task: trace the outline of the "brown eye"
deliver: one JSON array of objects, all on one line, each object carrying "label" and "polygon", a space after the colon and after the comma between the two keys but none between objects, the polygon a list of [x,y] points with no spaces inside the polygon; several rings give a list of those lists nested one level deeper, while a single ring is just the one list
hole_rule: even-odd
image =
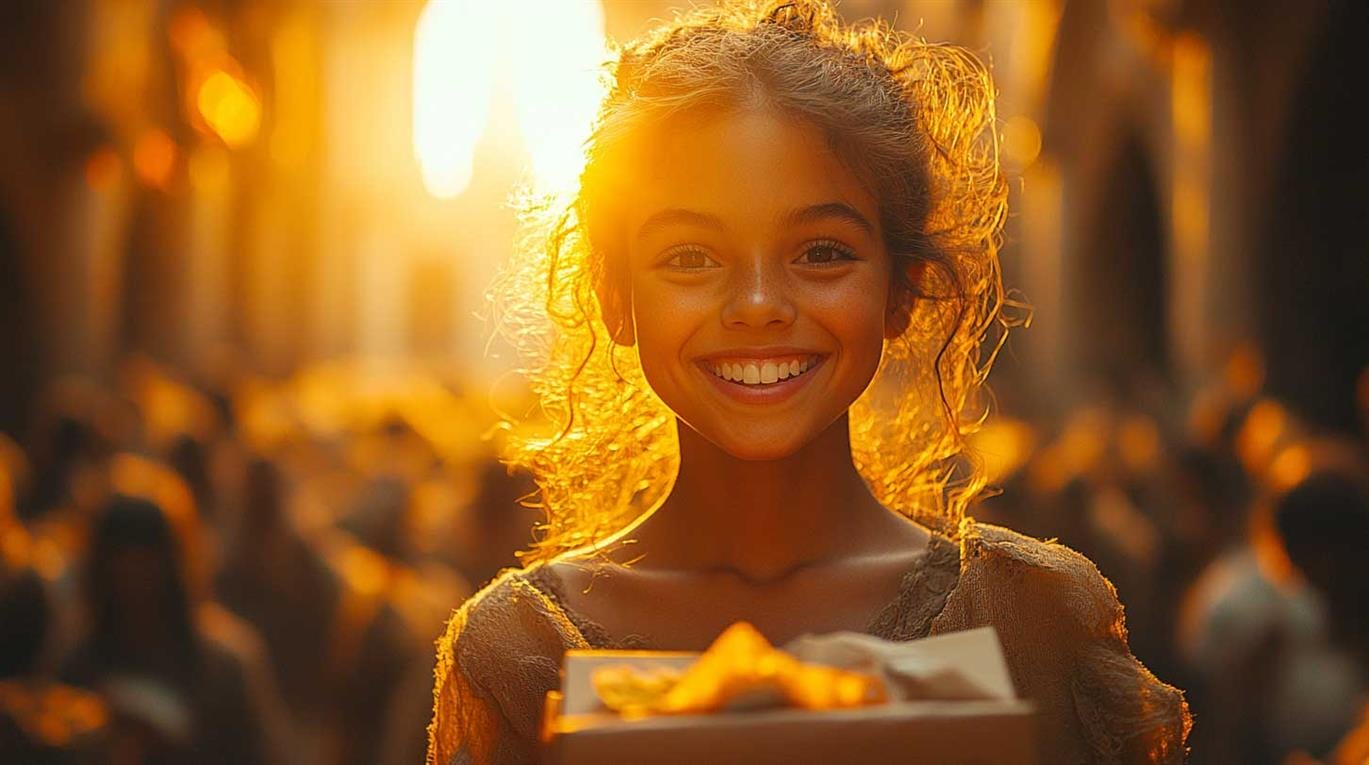
[{"label": "brown eye", "polygon": [[706,269],[718,264],[702,251],[697,249],[676,250],[667,261],[666,265],[672,268],[682,270],[693,270]]},{"label": "brown eye", "polygon": [[679,260],[681,266],[691,268],[699,268],[707,265],[708,260],[702,253],[696,252],[686,252],[678,256]]},{"label": "brown eye", "polygon": [[852,251],[834,242],[819,242],[809,246],[800,257],[798,262],[808,265],[830,265],[856,259]]}]

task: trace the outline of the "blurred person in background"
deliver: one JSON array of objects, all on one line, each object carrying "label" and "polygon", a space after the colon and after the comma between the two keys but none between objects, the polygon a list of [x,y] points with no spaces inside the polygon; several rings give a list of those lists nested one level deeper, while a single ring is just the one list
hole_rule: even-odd
[{"label": "blurred person in background", "polygon": [[1260,477],[1263,495],[1250,518],[1247,542],[1214,561],[1193,586],[1184,605],[1178,643],[1198,684],[1194,688],[1195,730],[1194,763],[1278,763],[1295,750],[1325,757],[1350,727],[1369,687],[1363,665],[1366,577],[1359,488],[1365,479],[1363,455],[1357,444],[1300,439],[1283,448]]},{"label": "blurred person in background", "polygon": [[[473,590],[459,574],[421,554],[415,541],[414,494],[408,478],[383,472],[368,478],[351,510],[339,522],[340,535],[331,535],[325,549],[349,586],[348,601],[353,604],[370,603],[369,607],[347,609],[372,613],[368,622],[339,623],[340,633],[333,637],[335,646],[354,645],[346,678],[350,692],[343,694],[341,708],[343,763],[412,762],[422,759],[426,744],[426,731],[431,705],[430,685],[435,663],[432,640],[449,614],[451,604],[469,596]],[[420,474],[435,456],[422,447],[410,453],[407,473]]]},{"label": "blurred person in background", "polygon": [[206,518],[212,518],[216,513],[217,501],[211,479],[209,446],[202,440],[188,433],[184,433],[174,438],[167,451],[166,462],[180,476],[192,493],[198,512]]},{"label": "blurred person in background", "polygon": [[82,515],[103,498],[107,464],[119,443],[130,438],[132,412],[121,407],[115,397],[86,380],[68,379],[58,381],[49,386],[36,414],[29,445],[34,474],[32,492],[26,497],[20,513],[27,519],[61,526],[67,517]]},{"label": "blurred person in background", "polygon": [[478,586],[488,583],[503,569],[519,565],[515,552],[526,546],[538,517],[536,509],[525,505],[524,501],[535,494],[536,486],[527,471],[513,469],[490,456],[480,462],[476,468],[476,491],[468,503],[460,509],[452,538],[453,556],[457,566],[468,581]]},{"label": "blurred person in background", "polygon": [[115,395],[88,380],[74,378],[55,381],[47,389],[35,416],[29,443],[33,468],[29,491],[19,494],[19,509],[33,542],[34,565],[47,582],[52,620],[50,655],[55,658],[69,651],[84,622],[81,565],[86,553],[92,520],[111,492],[111,465],[121,443],[136,440],[137,413],[124,407]]},{"label": "blurred person in background", "polygon": [[205,599],[197,552],[196,518],[190,494],[169,470],[134,457],[121,456],[113,467],[115,491],[95,515],[82,575],[88,623],[79,643],[63,662],[63,678],[101,693],[113,709],[117,753],[136,753],[135,761],[175,763],[269,763],[283,761],[278,707],[257,639],[250,629]]},{"label": "blurred person in background", "polygon": [[1266,365],[1261,354],[1247,345],[1239,345],[1229,354],[1219,375],[1202,387],[1188,403],[1183,441],[1178,446],[1173,483],[1181,508],[1174,521],[1186,558],[1185,567],[1197,572],[1231,548],[1244,546],[1247,540],[1248,516],[1254,496],[1253,474],[1254,460],[1243,460],[1241,443],[1259,440],[1267,450],[1289,435],[1284,432],[1296,419],[1278,402],[1266,399],[1258,417],[1250,418],[1260,403]]},{"label": "blurred person in background", "polygon": [[0,517],[14,524],[20,523],[20,510],[24,499],[28,494],[31,477],[31,469],[27,455],[17,443],[4,433],[0,433]]},{"label": "blurred person in background", "polygon": [[15,513],[15,482],[12,478],[19,455],[4,437],[0,435],[0,762],[33,765],[74,765],[111,763],[107,750],[108,710],[96,695],[54,682],[41,666],[43,655],[51,643],[52,611],[45,581],[31,563],[34,553],[34,542]]},{"label": "blurred person in background", "polygon": [[[1317,456],[1307,475],[1292,486],[1274,505],[1272,522],[1283,549],[1302,582],[1319,595],[1325,610],[1331,642],[1347,653],[1356,665],[1362,689],[1357,723],[1326,759],[1334,765],[1361,765],[1369,761],[1369,680],[1369,466],[1352,444],[1322,449],[1336,456]],[[1307,469],[1302,453],[1287,455],[1295,470]]]},{"label": "blurred person in background", "polygon": [[215,578],[214,588],[223,605],[257,628],[269,655],[277,684],[295,726],[294,744],[302,762],[314,761],[309,752],[318,752],[328,728],[338,683],[327,649],[341,599],[342,582],[317,549],[306,540],[286,511],[286,487],[278,466],[269,459],[255,456],[244,467],[239,496],[226,533],[227,541],[222,566]]},{"label": "blurred person in background", "polygon": [[0,541],[5,551],[0,556],[0,762],[27,765],[119,765],[126,760],[116,759],[108,746],[108,711],[97,695],[53,682],[38,669],[51,617],[43,580],[36,571],[21,562],[23,541],[12,526],[7,532],[0,517]]}]

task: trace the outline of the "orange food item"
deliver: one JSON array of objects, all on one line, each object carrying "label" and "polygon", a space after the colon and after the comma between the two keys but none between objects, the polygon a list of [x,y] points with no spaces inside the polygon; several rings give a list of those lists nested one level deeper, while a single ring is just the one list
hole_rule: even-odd
[{"label": "orange food item", "polygon": [[784,706],[812,709],[848,708],[887,702],[887,691],[879,677],[821,665],[805,664],[771,645],[751,624],[739,621],[724,631],[688,670],[682,673],[669,670],[643,671],[621,666],[598,668],[592,679],[599,698],[611,709],[625,715],[709,713],[726,709]]}]

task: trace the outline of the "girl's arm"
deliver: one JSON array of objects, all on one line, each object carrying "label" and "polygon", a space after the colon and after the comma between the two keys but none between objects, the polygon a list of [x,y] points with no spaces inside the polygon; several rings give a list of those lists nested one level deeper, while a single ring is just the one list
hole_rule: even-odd
[{"label": "girl's arm", "polygon": [[546,692],[559,687],[559,666],[566,648],[584,643],[560,610],[518,572],[510,571],[500,577],[455,612],[437,646],[433,716],[429,726],[427,765],[503,765],[532,762],[536,759],[537,733]]},{"label": "girl's arm", "polygon": [[429,741],[426,765],[483,765],[494,762],[497,741],[507,736],[508,726],[496,704],[492,703],[488,693],[478,688],[462,669],[458,657],[465,649],[460,644],[462,631],[468,619],[471,604],[469,602],[454,614],[439,642],[433,694],[433,716],[428,729]]}]

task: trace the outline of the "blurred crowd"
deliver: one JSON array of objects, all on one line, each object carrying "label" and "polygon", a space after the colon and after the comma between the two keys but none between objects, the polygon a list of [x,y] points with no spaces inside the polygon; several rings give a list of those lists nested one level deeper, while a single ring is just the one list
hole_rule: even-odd
[{"label": "blurred crowd", "polygon": [[532,488],[494,459],[487,391],[469,397],[455,385],[413,371],[374,373],[339,364],[312,370],[284,382],[188,380],[145,360],[130,360],[113,386],[66,379],[48,389],[26,442],[0,438],[0,763],[413,763],[423,761],[432,696],[433,642],[450,610],[503,567],[514,565],[537,517],[519,502]]},{"label": "blurred crowd", "polygon": [[1232,353],[1220,375],[1179,406],[1169,402],[1161,386],[1140,386],[1128,395],[1103,395],[1090,405],[1076,407],[1052,429],[1004,416],[993,420],[974,438],[1003,492],[983,502],[975,516],[1044,538],[1055,538],[1088,556],[1113,583],[1124,606],[1132,651],[1160,678],[1185,690],[1195,719],[1190,743],[1192,763],[1363,763],[1369,760],[1369,468],[1364,439],[1369,430],[1369,368],[1359,377],[1357,432],[1319,429],[1264,392],[1265,366],[1258,354],[1246,346]]},{"label": "blurred crowd", "polygon": [[[0,441],[0,761],[32,763],[412,763],[422,761],[431,700],[432,643],[450,609],[516,559],[538,519],[525,502],[533,486],[496,460],[499,435],[487,390],[464,390],[462,381],[413,370],[376,371],[343,363],[317,367],[285,380],[182,375],[145,359],[130,359],[113,385],[66,379],[50,385],[24,438]],[[1369,753],[1369,486],[1363,434],[1320,432],[1262,391],[1262,360],[1246,349],[1233,354],[1221,377],[1178,407],[1158,394],[1103,398],[1049,424],[1004,412],[990,420],[971,443],[1001,490],[978,504],[976,517],[1068,544],[1089,556],[1114,583],[1125,606],[1133,650],[1159,677],[1186,690],[1195,715],[1192,763],[1360,763]],[[1369,378],[1365,375],[1359,410],[1369,415]]]}]

